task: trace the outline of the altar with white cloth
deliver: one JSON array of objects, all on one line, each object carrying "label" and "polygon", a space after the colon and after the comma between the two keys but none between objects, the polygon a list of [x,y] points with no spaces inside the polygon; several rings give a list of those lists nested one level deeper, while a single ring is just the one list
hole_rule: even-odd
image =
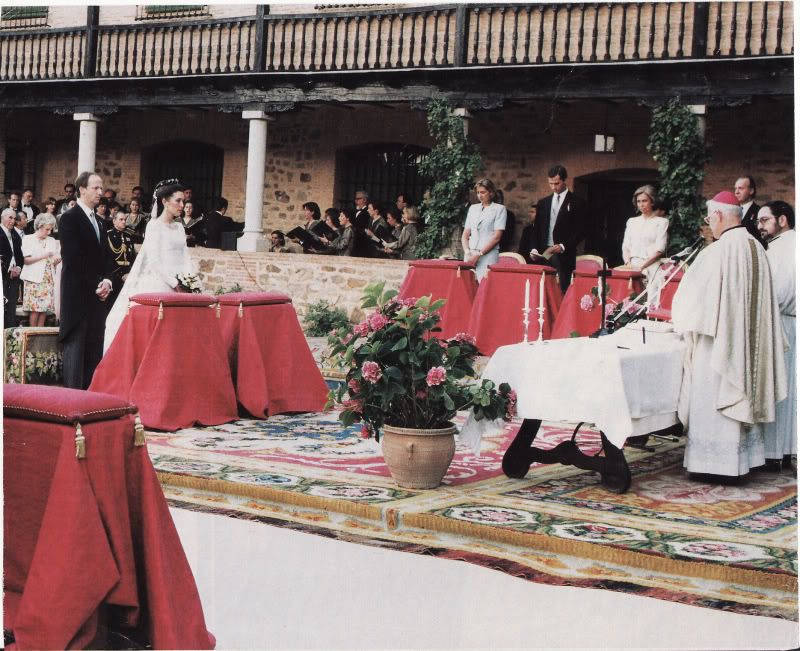
[{"label": "altar with white cloth", "polygon": [[[576,338],[517,344],[499,348],[488,363],[481,377],[497,383],[508,382],[518,394],[517,413],[525,420],[516,438],[507,451],[502,467],[508,476],[524,477],[533,462],[568,463],[589,469],[610,471],[621,476],[602,482],[610,488],[622,492],[629,486],[630,475],[621,450],[627,438],[665,429],[678,423],[677,408],[682,378],[685,346],[668,323],[639,320],[610,335],[596,338]],[[604,457],[587,458],[580,452],[574,442],[562,443],[553,450],[542,450],[530,447],[542,420],[575,423],[592,423],[602,431]],[[470,415],[461,433],[461,441],[474,448],[480,445],[481,430]]]}]

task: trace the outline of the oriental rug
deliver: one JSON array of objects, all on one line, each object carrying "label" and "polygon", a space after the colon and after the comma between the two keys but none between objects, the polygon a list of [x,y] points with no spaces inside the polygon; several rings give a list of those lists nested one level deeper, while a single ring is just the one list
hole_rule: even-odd
[{"label": "oriental rug", "polygon": [[[797,620],[797,517],[796,480],[793,474],[756,473],[744,486],[715,486],[689,480],[682,467],[683,443],[659,441],[649,450],[625,450],[633,475],[632,489],[622,496],[606,491],[595,473],[564,466],[534,466],[524,480],[508,479],[501,471],[502,456],[520,423],[511,423],[502,434],[485,438],[479,456],[460,446],[442,486],[435,490],[404,490],[394,485],[375,440],[358,438],[358,427],[343,428],[333,412],[300,416],[276,416],[264,421],[244,420],[223,426],[148,433],[148,448],[168,499],[177,507],[211,511],[355,542],[469,561],[542,583],[607,589],[729,611]],[[539,438],[542,447],[570,438],[573,430],[545,423]],[[600,448],[598,432],[582,429],[577,442],[588,454]]]}]

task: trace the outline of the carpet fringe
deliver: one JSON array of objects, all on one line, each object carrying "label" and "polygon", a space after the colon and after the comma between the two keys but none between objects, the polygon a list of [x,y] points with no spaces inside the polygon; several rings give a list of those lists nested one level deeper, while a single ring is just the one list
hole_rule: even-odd
[{"label": "carpet fringe", "polygon": [[535,533],[521,532],[454,520],[435,515],[409,513],[402,516],[404,526],[430,530],[544,550],[560,554],[585,558],[652,571],[680,575],[695,578],[741,583],[759,587],[794,592],[798,590],[797,576],[767,572],[760,570],[734,567],[699,561],[686,561],[616,548],[607,545],[557,538]]},{"label": "carpet fringe", "polygon": [[157,471],[157,478],[162,485],[198,490],[223,493],[278,503],[324,510],[378,521],[382,521],[382,508],[373,505],[354,503],[347,500],[314,496],[263,486],[245,484],[216,479],[210,479]]}]

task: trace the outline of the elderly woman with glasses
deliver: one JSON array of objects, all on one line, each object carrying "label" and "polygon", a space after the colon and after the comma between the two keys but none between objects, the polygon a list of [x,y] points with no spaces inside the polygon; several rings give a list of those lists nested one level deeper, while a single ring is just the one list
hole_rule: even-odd
[{"label": "elderly woman with glasses", "polygon": [[60,243],[50,236],[56,224],[56,218],[50,213],[40,213],[34,220],[34,233],[26,235],[22,238],[21,247],[25,262],[20,277],[24,282],[23,301],[23,309],[29,312],[29,322],[31,327],[41,327],[45,325],[47,314],[56,312],[55,301],[56,270],[61,261],[60,252]]},{"label": "elderly woman with glasses", "polygon": [[639,211],[639,215],[628,219],[622,246],[622,254],[625,265],[644,273],[648,282],[652,281],[658,270],[658,262],[664,254],[667,248],[669,220],[656,214],[654,209],[657,199],[656,189],[651,185],[645,185],[636,189],[633,195],[633,204]]}]

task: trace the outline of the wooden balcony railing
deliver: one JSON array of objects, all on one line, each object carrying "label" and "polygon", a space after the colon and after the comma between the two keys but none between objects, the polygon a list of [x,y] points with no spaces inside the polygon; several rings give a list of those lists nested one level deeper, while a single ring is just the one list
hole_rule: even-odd
[{"label": "wooden balcony railing", "polygon": [[137,77],[264,72],[317,72],[452,67],[533,65],[793,55],[793,6],[791,2],[769,1],[765,2],[664,2],[501,5],[446,5],[295,15],[261,15],[229,19],[188,20],[124,25],[98,25],[96,18],[81,28],[16,30],[0,33],[0,81],[104,77]]}]

